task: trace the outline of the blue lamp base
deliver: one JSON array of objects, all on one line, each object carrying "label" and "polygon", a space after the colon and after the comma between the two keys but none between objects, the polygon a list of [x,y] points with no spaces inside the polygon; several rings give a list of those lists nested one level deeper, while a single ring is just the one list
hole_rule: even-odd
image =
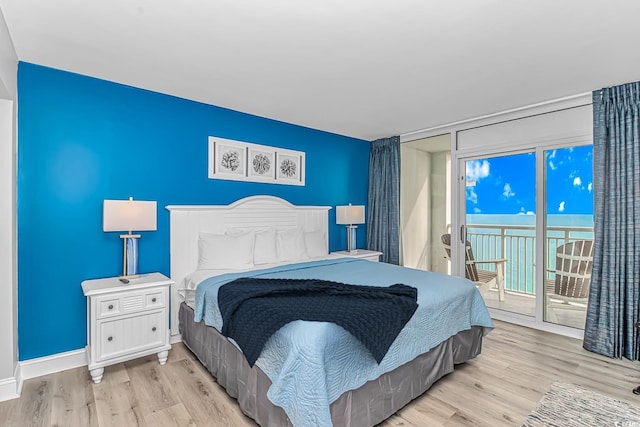
[{"label": "blue lamp base", "polygon": [[121,277],[126,278],[134,278],[139,277],[138,270],[138,239],[140,235],[127,234],[119,236],[123,239],[123,273]]},{"label": "blue lamp base", "polygon": [[356,232],[357,226],[353,225],[350,225],[345,228],[347,228],[347,232],[348,248],[347,249],[349,253],[357,253]]}]

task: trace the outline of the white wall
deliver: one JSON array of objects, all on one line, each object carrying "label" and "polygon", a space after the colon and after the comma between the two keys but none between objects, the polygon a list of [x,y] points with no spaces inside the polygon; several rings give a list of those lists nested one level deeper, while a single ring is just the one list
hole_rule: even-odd
[{"label": "white wall", "polygon": [[15,182],[14,165],[15,154],[13,140],[14,117],[13,110],[14,102],[10,100],[0,99],[0,197],[3,201],[0,201],[0,379],[13,376],[16,359],[15,344],[16,339],[15,286],[14,274],[15,242],[14,224],[15,220],[14,197]]},{"label": "white wall", "polygon": [[451,139],[449,135],[441,135],[401,144],[401,199],[402,265],[413,268],[448,273],[450,263],[444,258],[445,253],[440,239],[441,235],[449,231],[448,227],[451,221]]},{"label": "white wall", "polygon": [[[13,385],[15,390],[14,374],[17,361],[17,334],[16,291],[16,247],[15,216],[16,161],[15,103],[17,96],[17,57],[3,16],[0,10],[0,382],[4,385]],[[0,389],[0,399],[6,394],[6,389]]]},{"label": "white wall", "polygon": [[406,145],[401,145],[401,166],[400,207],[401,222],[402,266],[426,270],[430,269],[431,256],[429,243],[431,239],[430,217],[431,201],[430,192],[431,154]]},{"label": "white wall", "polygon": [[15,100],[17,91],[17,80],[16,76],[17,68],[17,58],[14,47],[12,43],[8,28],[1,10],[0,11],[0,98]]},{"label": "white wall", "polygon": [[430,270],[435,272],[448,273],[450,269],[450,263],[444,256],[445,254],[440,237],[451,230],[447,229],[451,222],[451,183],[450,170],[451,156],[450,152],[437,152],[431,154],[431,225],[431,240],[430,244],[431,260],[430,262],[431,266]]}]

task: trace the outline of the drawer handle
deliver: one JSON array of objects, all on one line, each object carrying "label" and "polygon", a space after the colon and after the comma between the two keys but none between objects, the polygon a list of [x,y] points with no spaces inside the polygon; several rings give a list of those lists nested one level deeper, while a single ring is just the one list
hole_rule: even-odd
[{"label": "drawer handle", "polygon": [[113,305],[111,303],[108,307],[109,310],[112,310],[113,309]]},{"label": "drawer handle", "polygon": [[157,299],[154,297],[153,299],[152,297],[152,302],[155,303]]},{"label": "drawer handle", "polygon": [[155,332],[156,331],[156,327],[154,327],[156,326],[152,327],[152,332]]},{"label": "drawer handle", "polygon": [[113,339],[112,335],[111,337],[110,335],[108,338],[108,341],[112,341]]}]

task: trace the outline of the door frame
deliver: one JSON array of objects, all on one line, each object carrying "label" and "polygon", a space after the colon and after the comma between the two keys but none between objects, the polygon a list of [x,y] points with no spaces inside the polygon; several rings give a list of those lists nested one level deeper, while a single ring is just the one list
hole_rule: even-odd
[{"label": "door frame", "polygon": [[[543,141],[511,141],[483,148],[491,148],[490,152],[477,150],[459,149],[458,138],[458,133],[487,126],[548,114],[560,113],[565,110],[583,107],[590,107],[592,103],[592,92],[586,92],[498,112],[486,115],[431,127],[410,132],[400,135],[401,143],[438,135],[449,134],[451,141],[451,168],[450,175],[452,191],[451,198],[451,230],[459,230],[460,219],[456,212],[460,212],[460,197],[458,188],[459,158],[466,156],[497,153],[520,147],[531,148],[545,148],[552,145],[545,145]],[[545,322],[533,323],[529,317],[521,318],[490,310],[492,317],[496,319],[505,321],[576,338],[582,338],[582,331],[573,328],[563,327]],[[570,143],[572,138],[578,137],[581,141],[576,141],[576,145],[588,144],[593,142],[593,123],[582,123],[578,126],[573,126],[561,139],[566,143]],[[452,274],[462,275],[464,272],[454,270],[454,261],[459,266],[459,260],[464,258],[463,249],[453,250],[451,256]],[[543,203],[544,198],[536,192],[537,203]],[[541,207],[536,205],[537,212],[542,212]],[[536,256],[541,257],[540,253],[536,251]]]},{"label": "door frame", "polygon": [[[544,321],[544,304],[545,300],[544,287],[546,249],[544,244],[545,238],[546,216],[546,165],[544,152],[552,150],[593,144],[592,140],[581,137],[565,140],[547,141],[528,147],[522,146],[511,149],[496,149],[476,150],[461,152],[454,152],[452,156],[452,191],[458,194],[452,195],[452,202],[456,202],[453,211],[458,213],[452,216],[452,229],[451,250],[452,274],[464,277],[465,246],[460,239],[461,228],[464,224],[466,236],[466,161],[473,160],[527,153],[533,153],[536,157],[535,161],[536,179],[536,207],[535,234],[536,238],[535,251],[537,262],[535,266],[536,288],[535,298],[536,302],[535,315],[531,316],[502,310],[494,308],[488,308],[492,318],[580,339],[583,337],[583,330]],[[456,238],[454,239],[454,229]]]}]

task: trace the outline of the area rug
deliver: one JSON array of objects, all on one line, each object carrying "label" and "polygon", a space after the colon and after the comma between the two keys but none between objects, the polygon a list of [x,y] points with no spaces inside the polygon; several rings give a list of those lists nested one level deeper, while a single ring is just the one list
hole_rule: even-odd
[{"label": "area rug", "polygon": [[538,403],[536,407],[529,415],[522,426],[529,427],[551,426],[556,427],[599,426],[640,427],[640,406],[636,406],[623,401],[617,400],[576,385],[556,382]]}]

